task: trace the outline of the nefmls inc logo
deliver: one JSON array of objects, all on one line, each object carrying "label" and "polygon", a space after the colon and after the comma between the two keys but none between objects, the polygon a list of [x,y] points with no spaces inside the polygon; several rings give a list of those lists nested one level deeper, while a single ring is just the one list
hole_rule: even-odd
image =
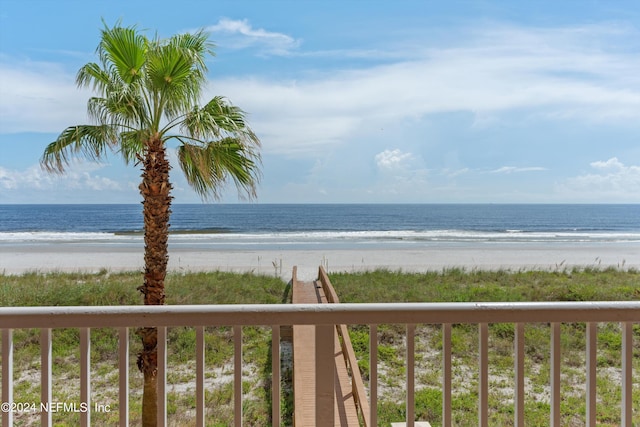
[{"label": "nefmls inc logo", "polygon": [[41,403],[41,411],[46,412],[54,413],[63,412],[67,413],[71,412],[76,413],[85,413],[89,411],[89,406],[87,402],[75,403],[77,402],[48,402],[46,403]]}]

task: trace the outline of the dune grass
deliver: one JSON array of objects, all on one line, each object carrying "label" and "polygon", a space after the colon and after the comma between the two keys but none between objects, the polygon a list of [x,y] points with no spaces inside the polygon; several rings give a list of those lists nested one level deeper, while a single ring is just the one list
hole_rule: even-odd
[{"label": "dune grass", "polygon": [[[359,273],[331,273],[330,278],[342,302],[477,301],[563,301],[632,300],[640,298],[640,271],[581,269],[555,271],[488,272],[453,270],[422,274],[382,271]],[[136,305],[142,302],[136,289],[142,280],[139,273],[113,273],[103,271],[97,274],[28,274],[21,276],[0,276],[0,306]],[[167,284],[167,304],[242,304],[283,302],[287,285],[277,278],[259,275],[210,272],[168,275]],[[270,425],[270,330],[256,327],[243,329],[245,384],[244,421],[246,425]],[[195,414],[195,399],[189,389],[193,389],[195,334],[192,328],[169,328],[168,406],[170,425],[192,425]],[[233,415],[232,372],[232,331],[228,328],[206,328],[206,375],[208,416],[216,420],[212,425],[231,425]],[[395,325],[379,325],[380,387],[379,416],[382,424],[403,419],[404,353],[403,328]],[[458,425],[476,425],[477,376],[474,367],[477,349],[477,330],[471,325],[455,325],[452,338],[454,357],[454,422]],[[441,332],[437,326],[421,325],[417,328],[416,415],[440,426],[440,364]],[[117,331],[109,329],[92,329],[92,377],[95,403],[110,404],[111,413],[92,413],[92,425],[115,425],[117,421]],[[526,367],[528,375],[527,425],[548,425],[549,332],[547,325],[526,325]],[[562,425],[580,425],[584,423],[584,324],[562,325],[563,383]],[[513,325],[497,324],[490,327],[491,394],[489,398],[492,425],[511,425],[513,409],[507,393],[513,378],[512,342]],[[616,374],[620,364],[620,327],[615,324],[600,324],[598,328],[598,421],[600,425],[618,425],[620,394]],[[63,402],[79,402],[78,331],[71,329],[54,330],[54,399]],[[14,335],[15,401],[39,402],[39,346],[37,330],[15,330]],[[139,421],[141,380],[135,365],[138,343],[135,334],[130,334],[131,386],[130,415],[133,426]],[[365,375],[368,371],[368,328],[352,326],[352,340]],[[55,425],[78,425],[79,414],[59,413],[54,415]],[[38,417],[24,414],[15,418],[20,425],[38,424]],[[636,325],[634,332],[635,356],[640,352],[640,326]],[[291,402],[284,395],[285,420],[291,420]],[[640,389],[634,390],[634,408],[640,408]],[[640,373],[640,356],[634,358],[634,374]],[[640,414],[636,410],[634,422],[640,423]]]},{"label": "dune grass", "polygon": [[424,302],[517,301],[588,301],[629,300],[640,299],[640,272],[597,268],[548,271],[493,271],[454,269],[418,274],[409,274],[401,272],[377,271],[358,273],[332,273],[330,278],[342,302]]}]

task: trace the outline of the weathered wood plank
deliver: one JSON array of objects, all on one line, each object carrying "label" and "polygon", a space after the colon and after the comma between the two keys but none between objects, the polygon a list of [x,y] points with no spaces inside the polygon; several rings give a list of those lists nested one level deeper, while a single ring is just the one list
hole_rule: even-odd
[{"label": "weathered wood plank", "polygon": [[[306,426],[315,425],[316,416],[315,407],[315,326],[301,325],[293,325],[294,396],[294,426]],[[356,407],[352,391],[351,380],[348,373],[337,333],[334,340],[334,351],[336,371],[335,384],[335,403],[334,418],[336,426],[359,426]],[[321,286],[313,282],[300,282],[296,281],[293,286],[292,303],[327,303],[326,298]]]}]

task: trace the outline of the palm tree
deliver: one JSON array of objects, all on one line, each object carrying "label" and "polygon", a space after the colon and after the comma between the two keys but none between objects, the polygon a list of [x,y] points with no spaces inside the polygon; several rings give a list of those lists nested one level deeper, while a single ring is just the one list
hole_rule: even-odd
[{"label": "palm tree", "polygon": [[[97,50],[100,62],[86,64],[78,72],[76,82],[79,87],[91,87],[98,95],[88,100],[88,114],[93,124],[67,127],[44,151],[40,164],[50,172],[63,173],[74,156],[83,156],[92,160],[101,160],[110,152],[119,152],[127,164],[142,164],[142,181],[139,187],[143,205],[145,253],[144,284],[138,288],[144,296],[144,305],[159,305],[165,302],[164,283],[167,269],[169,224],[172,186],[169,180],[170,165],[167,156],[167,144],[169,140],[177,141],[178,162],[190,185],[204,198],[219,198],[222,185],[232,179],[242,196],[255,197],[260,171],[259,140],[246,123],[244,112],[221,97],[215,97],[202,106],[198,105],[206,80],[206,56],[213,55],[212,46],[204,32],[180,34],[167,39],[148,38],[133,27],[123,28],[118,22],[112,29],[105,24]],[[142,350],[138,356],[138,366],[144,376],[143,407],[143,426],[155,426],[157,409],[157,329],[149,327],[137,330],[142,342]]]}]

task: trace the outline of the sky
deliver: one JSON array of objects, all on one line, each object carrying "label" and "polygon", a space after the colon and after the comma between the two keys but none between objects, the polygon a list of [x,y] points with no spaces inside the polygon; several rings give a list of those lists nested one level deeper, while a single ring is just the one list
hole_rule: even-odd
[{"label": "sky", "polygon": [[[83,64],[99,61],[95,53],[103,23],[135,26],[151,38],[204,29],[216,46],[216,56],[208,59],[209,79],[202,103],[219,94],[246,111],[249,124],[261,140],[262,174],[255,203],[640,203],[640,3],[634,0],[495,1],[491,0],[313,1],[143,1],[0,0],[0,204],[27,203],[139,203],[140,170],[114,154],[98,163],[76,158],[65,175],[49,175],[38,164],[44,148],[68,126],[89,123],[85,104],[93,92],[75,86],[75,74]],[[172,173],[174,203],[201,203],[174,162]],[[233,185],[224,189],[220,203],[244,202]],[[175,145],[168,146],[170,158],[175,160]]]}]

